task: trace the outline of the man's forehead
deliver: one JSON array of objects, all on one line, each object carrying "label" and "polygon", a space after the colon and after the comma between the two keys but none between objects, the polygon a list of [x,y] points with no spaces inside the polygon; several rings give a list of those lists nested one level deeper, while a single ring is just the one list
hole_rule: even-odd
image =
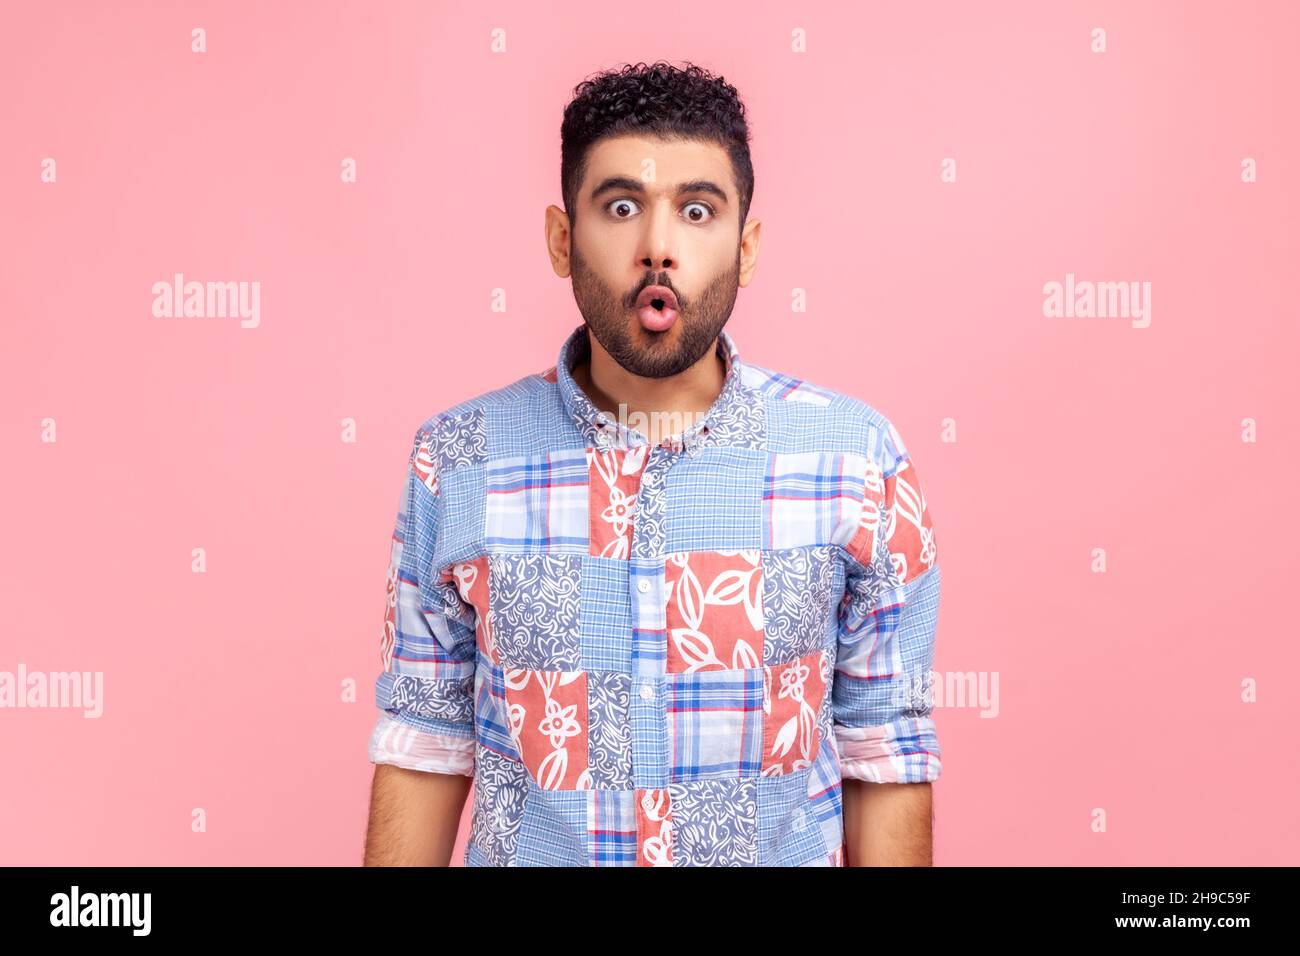
[{"label": "man's forehead", "polygon": [[[614,176],[627,176],[646,183],[647,188],[671,188],[678,183],[701,179],[711,179],[729,192],[734,191],[729,155],[718,143],[701,139],[672,139],[626,134],[601,140],[589,150],[584,187],[588,192],[604,179]],[[653,168],[654,179],[647,182],[647,170]]]}]

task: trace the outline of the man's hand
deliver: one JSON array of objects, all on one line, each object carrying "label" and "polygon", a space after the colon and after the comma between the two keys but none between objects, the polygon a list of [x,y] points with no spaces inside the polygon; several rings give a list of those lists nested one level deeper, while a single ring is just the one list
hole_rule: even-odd
[{"label": "man's hand", "polygon": [[842,783],[846,860],[846,866],[932,866],[932,789],[930,783],[877,783],[845,778]]},{"label": "man's hand", "polygon": [[449,866],[465,802],[472,780],[469,775],[417,771],[380,763],[375,769],[364,858],[364,866]]}]

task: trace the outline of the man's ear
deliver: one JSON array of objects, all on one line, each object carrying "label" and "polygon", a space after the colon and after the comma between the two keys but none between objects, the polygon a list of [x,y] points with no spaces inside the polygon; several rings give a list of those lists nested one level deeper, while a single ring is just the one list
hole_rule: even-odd
[{"label": "man's ear", "polygon": [[570,261],[572,236],[569,217],[565,211],[552,203],[545,209],[545,222],[544,227],[547,250],[554,271],[560,278],[567,278],[570,274]]},{"label": "man's ear", "polygon": [[748,285],[756,271],[761,235],[761,220],[747,220],[742,230],[740,244],[740,265],[738,282],[741,287]]}]

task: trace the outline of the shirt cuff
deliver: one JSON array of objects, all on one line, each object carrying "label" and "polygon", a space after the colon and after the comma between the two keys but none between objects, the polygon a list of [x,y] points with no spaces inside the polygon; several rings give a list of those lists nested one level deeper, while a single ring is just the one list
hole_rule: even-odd
[{"label": "shirt cuff", "polygon": [[369,744],[369,760],[376,764],[390,764],[413,770],[473,776],[475,768],[475,738],[440,734],[418,728],[384,713],[379,716],[372,732]]},{"label": "shirt cuff", "polygon": [[842,778],[879,783],[913,783],[932,782],[939,777],[942,769],[939,746],[933,719],[929,717],[900,719],[885,725],[866,727],[853,727],[836,723],[833,727],[835,743],[839,754]]}]

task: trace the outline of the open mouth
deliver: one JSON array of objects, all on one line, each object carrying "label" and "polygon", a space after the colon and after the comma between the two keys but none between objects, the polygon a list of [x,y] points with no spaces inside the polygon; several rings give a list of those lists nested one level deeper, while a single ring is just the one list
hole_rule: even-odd
[{"label": "open mouth", "polygon": [[678,303],[674,292],[662,286],[649,286],[641,292],[636,301],[635,310],[643,327],[649,331],[664,332],[673,325],[677,317]]}]

